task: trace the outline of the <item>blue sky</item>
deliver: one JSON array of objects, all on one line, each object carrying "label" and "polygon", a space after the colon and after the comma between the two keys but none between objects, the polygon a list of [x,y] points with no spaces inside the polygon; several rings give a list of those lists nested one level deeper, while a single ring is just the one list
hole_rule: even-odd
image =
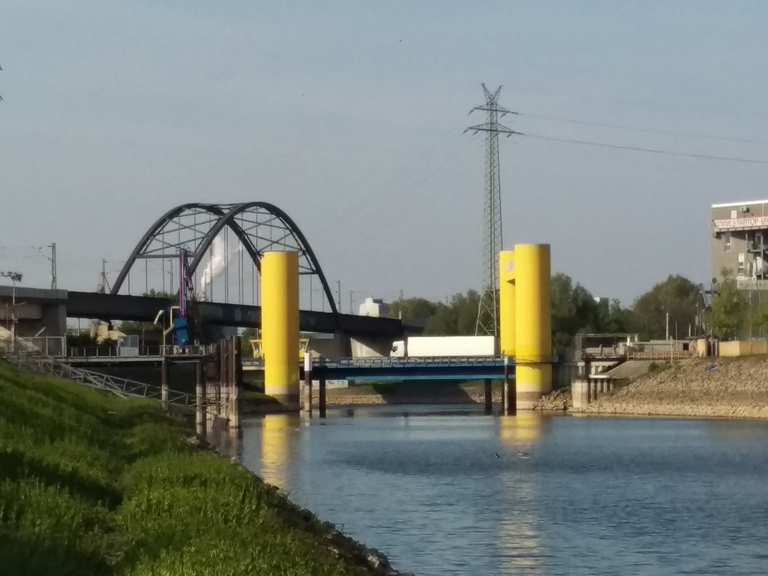
[{"label": "blue sky", "polygon": [[[311,241],[331,282],[341,280],[343,288],[393,298],[400,292],[437,298],[479,286],[483,179],[482,138],[462,134],[471,107],[482,102],[481,82],[504,85],[501,103],[518,112],[681,132],[668,134],[580,125],[532,116],[509,119],[508,125],[525,132],[691,152],[768,159],[765,63],[768,4],[760,2],[350,2],[56,1],[0,1],[0,157],[0,268],[23,267],[30,283],[45,284],[45,261],[12,247],[58,243],[61,283],[68,288],[95,288],[101,259],[122,260],[155,217],[170,206],[187,201],[265,200],[280,205],[297,221]],[[764,189],[768,166],[678,158],[549,142],[522,137],[501,142],[505,242],[551,242],[554,269],[568,273],[597,294],[628,302],[671,272],[704,282],[709,278],[710,203],[768,197]],[[691,131],[719,138],[691,137]]]}]

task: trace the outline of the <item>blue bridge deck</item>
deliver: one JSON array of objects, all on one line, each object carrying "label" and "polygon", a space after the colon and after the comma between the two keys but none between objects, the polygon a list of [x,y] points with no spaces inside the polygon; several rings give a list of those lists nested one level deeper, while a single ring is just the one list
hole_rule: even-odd
[{"label": "blue bridge deck", "polygon": [[[504,359],[500,357],[453,357],[411,358],[388,358],[363,358],[314,361],[312,371],[313,379],[334,380],[350,380],[358,382],[415,381],[424,380],[445,381],[492,380],[504,380],[505,374]],[[249,362],[244,364],[244,370],[256,371],[263,370],[263,363]],[[509,378],[514,380],[514,363],[509,363]],[[304,378],[302,366],[301,373]]]}]

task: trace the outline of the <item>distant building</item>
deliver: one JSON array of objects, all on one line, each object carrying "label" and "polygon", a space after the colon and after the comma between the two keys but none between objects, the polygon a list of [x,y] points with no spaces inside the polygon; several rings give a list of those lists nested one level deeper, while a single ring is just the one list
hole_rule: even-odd
[{"label": "distant building", "polygon": [[389,307],[382,299],[367,297],[359,306],[359,315],[373,317],[387,317],[389,314]]},{"label": "distant building", "polygon": [[751,290],[768,290],[768,200],[712,204],[712,268],[713,278],[720,282],[723,278],[723,270],[728,270],[740,289]]}]

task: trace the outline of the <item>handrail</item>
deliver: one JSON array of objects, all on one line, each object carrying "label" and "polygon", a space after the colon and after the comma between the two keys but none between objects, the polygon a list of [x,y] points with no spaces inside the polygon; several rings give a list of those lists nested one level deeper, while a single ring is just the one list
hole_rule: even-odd
[{"label": "handrail", "polygon": [[[23,368],[34,372],[52,375],[68,379],[91,388],[110,392],[122,398],[133,397],[152,399],[161,399],[163,395],[163,387],[90,370],[75,367],[52,358],[21,355],[10,355],[3,358],[19,368]],[[167,389],[167,403],[186,407],[197,406],[195,395],[190,393],[172,389]]]}]

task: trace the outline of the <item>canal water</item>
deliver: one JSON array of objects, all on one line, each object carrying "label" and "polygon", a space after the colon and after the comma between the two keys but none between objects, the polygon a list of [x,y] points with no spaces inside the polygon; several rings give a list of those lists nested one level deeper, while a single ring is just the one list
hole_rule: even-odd
[{"label": "canal water", "polygon": [[617,574],[768,574],[768,423],[718,420],[552,417],[526,413],[513,417],[486,417],[473,408],[452,409],[436,406],[401,406],[330,411],[328,420],[308,422],[294,415],[271,415],[245,422],[240,450],[243,464],[283,490],[296,502],[332,522],[349,535],[386,554],[396,568],[422,576],[437,575],[551,574],[574,575]]}]

